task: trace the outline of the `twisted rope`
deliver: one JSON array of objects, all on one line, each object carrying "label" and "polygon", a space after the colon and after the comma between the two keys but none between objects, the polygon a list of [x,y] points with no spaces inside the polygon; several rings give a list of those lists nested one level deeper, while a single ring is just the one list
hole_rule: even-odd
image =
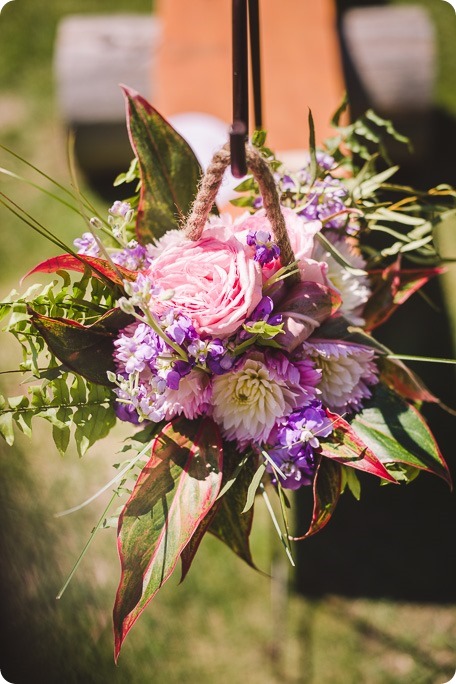
[{"label": "twisted rope", "polygon": [[[266,215],[270,222],[274,239],[280,249],[282,266],[287,266],[296,261],[290,242],[280,204],[275,182],[268,164],[265,160],[253,146],[247,145],[246,150],[247,164],[259,186],[262,197]],[[229,145],[224,145],[214,156],[202,180],[189,216],[183,229],[186,237],[194,242],[200,238],[212,207],[214,203],[226,169],[230,163],[230,156]],[[299,281],[299,274],[295,273],[286,279],[288,286]]]}]

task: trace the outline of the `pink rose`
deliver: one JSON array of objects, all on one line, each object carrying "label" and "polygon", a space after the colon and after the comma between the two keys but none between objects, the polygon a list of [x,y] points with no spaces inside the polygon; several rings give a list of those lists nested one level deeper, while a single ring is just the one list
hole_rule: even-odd
[{"label": "pink rose", "polygon": [[171,290],[173,295],[162,304],[174,306],[185,315],[189,316],[198,332],[222,338],[233,334],[249,316],[262,298],[262,278],[260,265],[252,259],[249,252],[236,237],[227,235],[222,228],[207,228],[198,242],[187,241],[167,246],[151,264],[148,274],[156,285],[164,290]]}]

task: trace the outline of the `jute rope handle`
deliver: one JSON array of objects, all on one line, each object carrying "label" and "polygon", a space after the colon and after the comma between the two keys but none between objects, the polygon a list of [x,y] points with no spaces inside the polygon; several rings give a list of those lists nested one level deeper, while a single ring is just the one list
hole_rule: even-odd
[{"label": "jute rope handle", "polygon": [[[246,149],[247,164],[259,186],[262,197],[266,215],[271,224],[274,240],[280,249],[281,262],[284,267],[296,261],[290,242],[280,204],[275,182],[268,164],[253,146],[247,144]],[[189,239],[195,241],[200,238],[222,181],[224,173],[230,162],[230,154],[229,145],[224,145],[214,156],[202,180],[190,214],[183,229],[185,236]],[[286,278],[287,286],[300,281],[299,273],[295,273]]]}]

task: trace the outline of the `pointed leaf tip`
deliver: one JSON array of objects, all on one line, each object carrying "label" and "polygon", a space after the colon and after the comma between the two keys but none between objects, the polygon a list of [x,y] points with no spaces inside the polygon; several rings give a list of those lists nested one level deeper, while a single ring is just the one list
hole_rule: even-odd
[{"label": "pointed leaf tip", "polygon": [[160,237],[169,230],[179,228],[181,220],[188,214],[196,193],[201,173],[201,168],[193,151],[186,141],[161,115],[149,102],[138,93],[129,88],[121,86],[126,98],[127,124],[131,145],[138,160],[141,180],[141,187],[137,218],[136,232],[142,244],[149,242]]}]

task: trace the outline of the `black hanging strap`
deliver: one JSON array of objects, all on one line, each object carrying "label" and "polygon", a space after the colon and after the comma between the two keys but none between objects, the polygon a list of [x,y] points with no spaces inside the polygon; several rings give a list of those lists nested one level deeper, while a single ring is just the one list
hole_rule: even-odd
[{"label": "black hanging strap", "polygon": [[247,6],[249,11],[250,52],[252,72],[255,129],[261,128],[262,122],[261,88],[260,52],[259,12],[258,0],[232,0],[232,54],[233,76],[233,124],[230,129],[231,167],[232,174],[239,179],[248,173],[245,152],[245,144],[247,139],[249,116],[248,61]]},{"label": "black hanging strap", "polygon": [[249,0],[249,18],[250,40],[250,51],[252,76],[254,111],[254,119],[255,129],[258,130],[262,128],[262,102],[261,79],[261,62],[260,39],[259,10],[259,4],[258,0]]}]

